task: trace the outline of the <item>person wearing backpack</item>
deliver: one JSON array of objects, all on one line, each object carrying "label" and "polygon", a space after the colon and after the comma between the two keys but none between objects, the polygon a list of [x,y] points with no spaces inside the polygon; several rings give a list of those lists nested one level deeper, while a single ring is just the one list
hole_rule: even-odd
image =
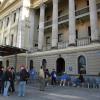
[{"label": "person wearing backpack", "polygon": [[21,66],[20,74],[19,77],[20,75],[19,84],[18,96],[25,96],[25,91],[27,76],[28,78],[27,72],[24,66]]}]

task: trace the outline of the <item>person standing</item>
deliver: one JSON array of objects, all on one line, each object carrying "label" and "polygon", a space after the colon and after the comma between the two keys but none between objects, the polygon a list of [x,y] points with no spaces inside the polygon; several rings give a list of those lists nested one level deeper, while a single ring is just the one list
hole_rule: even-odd
[{"label": "person standing", "polygon": [[44,91],[45,89],[45,75],[42,65],[39,71],[39,77],[40,87],[40,91]]},{"label": "person standing", "polygon": [[56,85],[56,79],[57,77],[55,69],[53,69],[53,71],[51,73],[51,83],[52,85]]},{"label": "person standing", "polygon": [[20,74],[20,78],[19,82],[20,80],[19,85],[18,96],[25,96],[25,89],[27,77],[28,77],[27,72],[24,66],[21,66]]},{"label": "person standing", "polygon": [[0,95],[2,92],[2,80],[3,72],[2,67],[0,67]]},{"label": "person standing", "polygon": [[11,92],[15,92],[15,85],[14,87],[15,75],[14,68],[12,66],[11,71],[11,77],[12,75],[10,82],[10,86]]},{"label": "person standing", "polygon": [[4,89],[3,96],[9,96],[9,92],[8,94],[10,85],[11,75],[11,68],[9,66],[5,72],[4,77]]},{"label": "person standing", "polygon": [[45,81],[46,84],[44,85],[48,86],[50,82],[50,78],[51,76],[48,69],[46,69],[45,72],[45,77],[46,83]]},{"label": "person standing", "polygon": [[1,69],[1,74],[2,72],[1,77],[1,92],[0,90],[1,94],[3,94],[4,90],[4,85],[5,77],[4,79],[5,75],[5,71],[3,66]]}]

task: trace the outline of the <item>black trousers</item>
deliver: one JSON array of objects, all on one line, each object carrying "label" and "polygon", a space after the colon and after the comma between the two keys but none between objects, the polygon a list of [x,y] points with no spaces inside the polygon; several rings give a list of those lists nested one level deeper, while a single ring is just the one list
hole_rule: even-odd
[{"label": "black trousers", "polygon": [[10,81],[10,91],[13,92],[15,91],[14,81]]},{"label": "black trousers", "polygon": [[0,93],[2,93],[2,81],[0,79]]},{"label": "black trousers", "polygon": [[52,85],[56,85],[57,83],[55,78],[52,78],[51,83]]},{"label": "black trousers", "polygon": [[2,80],[0,80],[0,93],[2,94],[4,90],[4,81]]}]

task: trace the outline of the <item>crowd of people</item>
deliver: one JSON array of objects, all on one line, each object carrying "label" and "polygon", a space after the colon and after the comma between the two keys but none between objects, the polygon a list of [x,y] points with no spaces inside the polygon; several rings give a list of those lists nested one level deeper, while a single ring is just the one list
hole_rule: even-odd
[{"label": "crowd of people", "polygon": [[[5,69],[4,67],[0,67],[0,93],[4,96],[8,96],[11,94],[9,93],[14,93],[15,91],[15,83],[14,85],[16,77],[15,70],[13,67],[8,67]],[[57,85],[58,83],[57,84],[58,79],[57,78],[57,74],[54,68],[51,72],[51,74],[48,69],[44,69],[44,68],[42,65],[39,71],[38,77],[40,86],[40,91],[44,91],[46,86],[50,85],[49,84],[53,85]],[[25,96],[25,88],[27,83],[28,77],[31,80],[35,80],[36,70],[35,72],[34,68],[31,68],[28,72],[25,67],[25,66],[21,65],[23,66],[20,66],[19,76],[18,83],[18,96]],[[59,85],[61,86],[65,86],[66,85],[66,81],[69,81],[71,79],[69,75],[64,72],[60,77],[60,81]],[[84,82],[84,79],[82,74],[80,74],[78,78],[75,78],[71,81],[73,82],[73,86],[78,86],[80,83]]]},{"label": "crowd of people", "polygon": [[[15,71],[13,67],[7,67],[5,70],[4,67],[0,67],[0,94],[2,94],[4,96],[8,96],[11,94],[9,93],[14,93],[15,91],[15,83],[14,85],[15,81]],[[28,77],[28,73],[24,66],[22,66],[20,67],[19,78],[20,76],[19,81],[18,96],[24,96],[25,94],[25,85]]]},{"label": "crowd of people", "polygon": [[6,69],[5,69],[2,67],[0,67],[0,93],[4,96],[10,95],[9,94],[9,92],[13,92],[11,93],[15,92],[14,82],[15,80],[15,75],[14,68],[13,67],[9,67]]}]

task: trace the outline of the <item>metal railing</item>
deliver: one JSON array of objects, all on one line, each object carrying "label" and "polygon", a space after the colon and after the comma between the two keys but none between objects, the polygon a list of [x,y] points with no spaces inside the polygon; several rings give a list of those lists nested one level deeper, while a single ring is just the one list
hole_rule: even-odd
[{"label": "metal railing", "polygon": [[58,18],[58,22],[60,22],[64,20],[66,20],[70,17],[69,16],[67,13],[66,15],[60,16]]},{"label": "metal railing", "polygon": [[76,39],[76,45],[78,46],[82,46],[89,45],[91,42],[91,38],[89,37],[86,37],[82,38]]},{"label": "metal railing", "polygon": [[46,51],[51,50],[51,46],[52,48],[51,44],[46,44],[48,45],[43,46],[43,51]]},{"label": "metal railing", "polygon": [[87,7],[76,11],[75,14],[77,16],[84,14],[89,12],[89,7]]},{"label": "metal railing", "polygon": [[[89,13],[89,6],[86,7],[76,11],[75,13],[76,17],[80,15],[82,15],[88,13]],[[58,22],[66,21],[69,17],[69,15],[67,14],[63,15],[58,17]],[[52,25],[52,20],[50,20],[48,21],[45,22],[45,27]],[[98,3],[97,6],[97,10],[100,9],[100,3]]]},{"label": "metal railing", "polygon": [[58,49],[63,49],[68,47],[68,42],[61,41],[63,42],[58,42]]},{"label": "metal railing", "polygon": [[45,27],[51,25],[52,25],[52,20],[48,20],[50,21],[46,21],[44,24]]}]

